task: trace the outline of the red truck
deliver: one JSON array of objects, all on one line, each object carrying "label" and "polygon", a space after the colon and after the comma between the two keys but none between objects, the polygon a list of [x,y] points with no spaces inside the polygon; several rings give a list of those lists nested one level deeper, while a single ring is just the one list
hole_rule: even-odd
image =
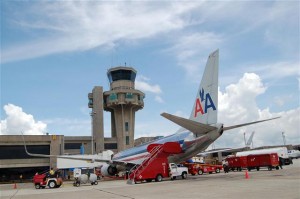
[{"label": "red truck", "polygon": [[59,188],[62,184],[63,183],[62,178],[58,177],[47,177],[47,174],[36,174],[33,178],[33,182],[35,186],[36,189],[44,188],[48,186],[50,188]]},{"label": "red truck", "polygon": [[210,174],[214,172],[216,173],[220,173],[221,170],[223,170],[223,166],[221,165],[202,164],[200,163],[183,163],[184,166],[188,167],[188,170],[191,175],[197,175],[195,174],[202,175],[204,173],[208,173]]},{"label": "red truck", "polygon": [[258,171],[259,171],[261,167],[267,167],[269,171],[270,170],[272,170],[274,168],[276,168],[277,171],[279,168],[279,159],[277,153],[272,153],[270,154],[264,154],[248,155],[247,158],[247,164],[248,162],[247,168],[250,172],[252,170],[250,169],[255,169]]}]

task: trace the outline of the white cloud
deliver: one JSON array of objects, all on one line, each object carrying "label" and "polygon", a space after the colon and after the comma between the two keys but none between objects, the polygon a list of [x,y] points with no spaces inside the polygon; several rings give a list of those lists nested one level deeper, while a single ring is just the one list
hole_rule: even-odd
[{"label": "white cloud", "polygon": [[1,120],[1,131],[0,135],[20,135],[22,131],[24,133],[22,134],[31,135],[41,135],[46,133],[47,131],[47,124],[41,121],[35,121],[35,120],[32,115],[23,112],[22,108],[14,105],[13,104],[9,104],[4,106],[4,109],[7,116],[7,118],[3,120]]},{"label": "white cloud", "polygon": [[249,70],[260,74],[260,76],[264,79],[277,79],[286,77],[291,76],[300,76],[300,69],[299,62],[295,62],[281,61],[283,62],[278,62],[262,64],[249,65],[245,67],[249,72]]},{"label": "white cloud", "polygon": [[135,82],[135,88],[144,92],[150,92],[156,94],[161,94],[162,92],[160,86],[156,84],[154,85],[149,84],[148,81],[150,81],[150,79],[143,76],[138,76]]},{"label": "white cloud", "polygon": [[101,47],[114,46],[114,43],[124,40],[136,40],[151,37],[155,35],[183,28],[189,24],[189,20],[184,20],[183,15],[188,13],[193,9],[198,6],[197,2],[185,4],[177,3],[162,3],[153,4],[145,2],[111,2],[83,1],[60,1],[56,2],[41,2],[34,4],[17,15],[13,15],[9,16],[19,28],[27,33],[33,31],[36,35],[34,40],[28,40],[24,43],[3,49],[2,54],[2,62],[6,62],[32,58],[57,53],[88,50],[97,47]]},{"label": "white cloud", "polygon": [[[202,74],[199,70],[204,68],[209,52],[217,49],[219,45],[223,40],[222,36],[212,32],[204,32],[200,33],[194,33],[182,36],[177,38],[174,46],[165,51],[172,53],[177,57],[178,63],[184,69],[189,80],[192,78],[192,80],[197,82],[201,77],[194,74]],[[199,68],[199,65],[204,66]],[[205,59],[202,59],[203,56]]]},{"label": "white cloud", "polygon": [[155,84],[156,85],[152,85],[147,82],[140,80],[137,79],[135,82],[135,88],[142,91],[147,92],[148,92],[156,94],[161,94],[162,92],[159,85]]},{"label": "white cloud", "polygon": [[239,129],[229,131],[224,133],[219,140],[216,141],[216,147],[239,147],[244,146],[244,140],[243,133],[246,132],[249,134],[254,130],[256,133],[253,140],[255,147],[266,145],[278,145],[283,144],[281,133],[285,132],[287,144],[299,144],[300,140],[300,107],[292,110],[277,113],[273,113],[267,108],[261,110],[256,103],[256,97],[264,93],[267,89],[263,84],[259,76],[253,73],[245,73],[243,77],[235,84],[228,85],[223,93],[219,90],[219,110],[218,121],[222,123],[226,126],[270,118],[276,117],[280,116],[282,118],[260,124],[243,127]]},{"label": "white cloud", "polygon": [[160,103],[164,103],[164,100],[159,96],[155,96],[155,101],[156,101]]},{"label": "white cloud", "polygon": [[48,124],[48,128],[52,131],[48,133],[52,134],[61,135],[72,136],[76,136],[91,135],[91,119],[89,115],[88,116],[87,114],[86,119],[68,118],[57,118],[46,120],[44,121]]},{"label": "white cloud", "polygon": [[138,76],[135,82],[135,88],[144,92],[149,92],[157,95],[154,98],[155,101],[159,103],[164,103],[164,101],[160,95],[162,92],[162,91],[159,85],[155,84],[156,85],[152,85],[149,83],[150,79],[144,76]]},{"label": "white cloud", "polygon": [[219,121],[223,122],[226,124],[231,124],[234,122],[239,122],[253,120],[258,117],[258,108],[255,100],[257,96],[265,92],[266,88],[263,85],[259,76],[253,73],[245,73],[243,77],[239,81],[237,84],[232,84],[226,87],[225,92],[223,93],[219,91],[219,113],[218,111],[219,117]]}]

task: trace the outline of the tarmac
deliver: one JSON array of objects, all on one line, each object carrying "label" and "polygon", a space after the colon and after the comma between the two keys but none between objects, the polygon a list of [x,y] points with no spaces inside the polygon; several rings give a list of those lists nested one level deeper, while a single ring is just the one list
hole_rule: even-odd
[{"label": "tarmac", "polygon": [[228,199],[238,199],[245,198],[254,199],[262,198],[266,199],[270,198],[275,199],[300,199],[300,159],[294,159],[294,164],[283,167],[283,169],[269,171],[263,168],[259,171],[254,171],[248,172],[249,178],[246,178],[246,171],[238,172],[232,172],[225,174],[223,171],[218,174],[208,174],[192,176],[190,174],[186,180],[179,179],[174,181],[166,179],[162,182],[140,183],[132,185],[127,184],[126,180],[100,181],[98,185],[82,185],[79,187],[74,187],[71,182],[64,183],[61,188],[53,189],[35,189],[32,183],[17,183],[15,189],[13,184],[0,185],[0,199],[58,199],[62,198],[66,199],[70,198],[74,199],[97,198],[115,199],[116,198],[145,199],[149,198],[153,199],[184,198]]}]

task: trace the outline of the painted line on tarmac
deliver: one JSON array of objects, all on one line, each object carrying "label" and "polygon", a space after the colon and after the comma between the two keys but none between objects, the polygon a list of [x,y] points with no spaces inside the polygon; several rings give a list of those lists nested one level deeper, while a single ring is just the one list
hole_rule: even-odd
[{"label": "painted line on tarmac", "polygon": [[107,191],[105,191],[101,189],[94,188],[92,189],[96,190],[110,194],[123,197],[126,198],[135,199],[135,198],[128,196],[114,193]]},{"label": "painted line on tarmac", "polygon": [[9,198],[11,199],[18,193],[19,189],[15,190],[17,191]]}]

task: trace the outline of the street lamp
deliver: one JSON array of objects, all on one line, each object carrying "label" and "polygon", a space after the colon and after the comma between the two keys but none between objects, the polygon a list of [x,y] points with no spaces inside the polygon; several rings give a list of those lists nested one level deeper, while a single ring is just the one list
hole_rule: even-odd
[{"label": "street lamp", "polygon": [[93,156],[94,147],[93,132],[93,116],[97,113],[95,112],[90,112],[91,120],[91,153]]},{"label": "street lamp", "polygon": [[284,145],[286,145],[285,133],[283,132],[282,131],[282,136]]}]

